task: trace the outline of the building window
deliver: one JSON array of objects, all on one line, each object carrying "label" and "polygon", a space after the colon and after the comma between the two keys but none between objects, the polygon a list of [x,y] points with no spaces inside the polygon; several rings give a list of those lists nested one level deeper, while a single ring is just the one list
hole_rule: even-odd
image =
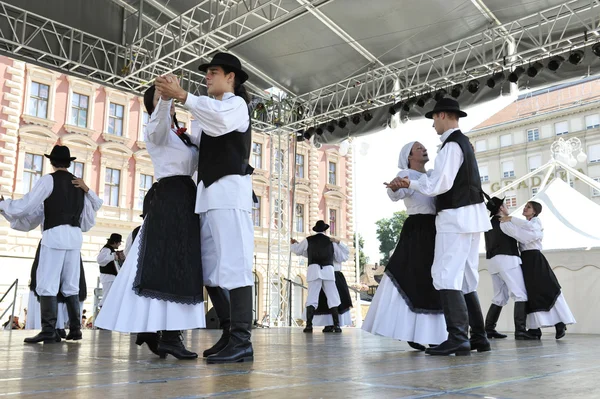
[{"label": "building window", "polygon": [[73,161],[69,167],[68,170],[69,172],[78,178],[83,178],[84,167],[84,163],[80,162],[77,162]]},{"label": "building window", "polygon": [[514,162],[512,161],[505,161],[507,162],[502,162],[503,178],[508,178],[513,177],[515,176],[514,167]]},{"label": "building window", "polygon": [[114,104],[116,103],[110,103],[109,110],[109,116],[108,133],[118,136],[123,136],[124,105]]},{"label": "building window", "polygon": [[35,82],[31,82],[29,101],[28,107],[29,115],[45,119],[47,118],[48,111],[49,93],[50,87],[44,84]]},{"label": "building window", "polygon": [[508,135],[504,135],[500,136],[500,146],[503,147],[509,146],[512,145],[512,135],[510,134],[506,134]]},{"label": "building window", "polygon": [[76,93],[73,93],[71,101],[71,124],[75,126],[83,127],[87,127],[88,106],[89,102],[89,98],[88,96]]},{"label": "building window", "polygon": [[[597,197],[600,196],[600,190],[596,189],[597,188],[592,188],[592,195],[593,197]],[[596,177],[598,178],[593,178],[594,181],[598,183],[600,183],[600,177]]]},{"label": "building window", "polygon": [[262,169],[262,144],[253,142],[252,145],[252,162],[254,167],[260,169]]},{"label": "building window", "polygon": [[561,122],[555,123],[555,131],[556,135],[563,135],[568,133],[568,123],[567,121],[563,121]]},{"label": "building window", "polygon": [[477,140],[475,143],[475,151],[478,152],[486,151],[487,149],[487,141],[485,140]]},{"label": "building window", "polygon": [[296,154],[296,178],[304,179],[304,155],[300,154]]},{"label": "building window", "polygon": [[512,209],[517,207],[517,199],[516,195],[512,194],[513,195],[506,195],[505,204],[505,205],[507,208],[508,209]]},{"label": "building window", "polygon": [[600,144],[594,144],[596,145],[592,145],[588,146],[588,159],[590,163],[596,163],[600,162]]},{"label": "building window", "polygon": [[109,206],[113,206],[115,207],[119,205],[119,197],[120,175],[120,170],[116,169],[106,168],[105,180],[104,199],[104,204]]},{"label": "building window", "polygon": [[539,130],[537,129],[531,129],[527,130],[527,141],[529,142],[536,141],[540,139]]},{"label": "building window", "polygon": [[337,185],[336,172],[337,164],[334,162],[329,162],[328,167],[328,183],[332,185]]},{"label": "building window", "polygon": [[302,204],[296,204],[295,211],[295,226],[296,232],[301,233],[305,232],[304,231],[304,205]]},{"label": "building window", "polygon": [[592,129],[600,127],[600,116],[599,114],[595,114],[593,115],[589,115],[585,117],[586,127],[586,129]]},{"label": "building window", "polygon": [[24,162],[23,185],[23,194],[28,193],[42,175],[43,169],[43,158],[41,155],[26,153]]},{"label": "building window", "polygon": [[253,202],[252,211],[252,217],[254,226],[259,227],[261,226],[261,197],[257,195],[258,202],[254,203]]},{"label": "building window", "polygon": [[329,209],[329,222],[328,224],[330,225],[329,232],[330,230],[330,235],[335,236],[337,235],[337,227],[336,223],[337,219],[337,211],[334,209]]},{"label": "building window", "polygon": [[529,170],[530,172],[535,170],[542,166],[542,159],[541,155],[536,155],[528,158]]},{"label": "building window", "polygon": [[479,170],[480,178],[482,183],[487,182],[489,181],[489,177],[488,166],[479,166]]},{"label": "building window", "polygon": [[140,174],[140,181],[138,191],[138,209],[143,209],[143,206],[144,198],[151,187],[153,183],[153,176],[144,174]]},{"label": "building window", "polygon": [[532,187],[531,191],[532,195],[533,196],[537,195],[537,194],[539,191],[539,187]]}]

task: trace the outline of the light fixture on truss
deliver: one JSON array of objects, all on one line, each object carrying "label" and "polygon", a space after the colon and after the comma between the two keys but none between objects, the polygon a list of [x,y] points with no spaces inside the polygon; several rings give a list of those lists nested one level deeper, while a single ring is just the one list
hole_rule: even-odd
[{"label": "light fixture on truss", "polygon": [[[588,156],[583,152],[580,139],[574,137],[567,140],[560,138],[552,143],[550,149],[553,159],[560,161],[571,167],[575,167],[579,161],[579,163],[585,162]],[[573,155],[577,152],[579,153],[575,156]]]}]

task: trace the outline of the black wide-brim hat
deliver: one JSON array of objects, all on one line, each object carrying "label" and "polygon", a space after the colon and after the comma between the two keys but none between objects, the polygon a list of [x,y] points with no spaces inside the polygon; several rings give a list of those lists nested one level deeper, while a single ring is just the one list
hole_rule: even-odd
[{"label": "black wide-brim hat", "polygon": [[122,235],[116,233],[112,233],[108,240],[114,242],[122,242]]},{"label": "black wide-brim hat", "polygon": [[76,159],[76,157],[71,157],[69,148],[67,146],[55,145],[52,150],[50,154],[45,154],[43,155],[51,160],[60,161],[72,161]]},{"label": "black wide-brim hat", "polygon": [[201,64],[198,68],[201,72],[206,72],[208,68],[212,66],[216,66],[227,67],[233,70],[239,79],[241,84],[248,80],[248,74],[242,70],[242,66],[240,60],[232,54],[219,52],[213,58],[210,63]]},{"label": "black wide-brim hat", "polygon": [[491,197],[486,204],[486,207],[490,212],[493,215],[497,214],[499,209],[503,205],[505,198]]},{"label": "black wide-brim hat", "polygon": [[425,118],[432,119],[434,114],[442,112],[451,112],[456,114],[462,118],[468,116],[465,112],[460,109],[459,103],[455,100],[451,98],[443,98],[436,103],[433,110],[426,113]]},{"label": "black wide-brim hat", "polygon": [[312,230],[319,233],[326,231],[330,226],[323,221],[324,220],[319,220],[315,225]]}]

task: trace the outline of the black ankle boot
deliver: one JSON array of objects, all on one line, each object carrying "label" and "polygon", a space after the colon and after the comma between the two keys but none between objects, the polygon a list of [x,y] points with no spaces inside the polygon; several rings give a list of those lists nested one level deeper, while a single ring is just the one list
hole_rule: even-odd
[{"label": "black ankle boot", "polygon": [[447,356],[453,354],[457,356],[469,356],[471,348],[468,336],[469,321],[468,312],[464,297],[462,291],[456,290],[440,290],[439,292],[447,327],[448,335],[448,339],[437,346],[428,348],[424,351],[428,354],[436,356]]},{"label": "black ankle boot", "polygon": [[502,307],[494,304],[491,305],[486,316],[485,323],[485,328],[486,334],[488,338],[494,338],[499,339],[506,338],[507,336],[496,331],[496,325],[501,313]]},{"label": "black ankle boot", "polygon": [[538,338],[527,331],[526,326],[526,302],[515,302],[514,307],[514,313],[515,335],[515,340],[537,340]]},{"label": "black ankle boot", "polygon": [[564,337],[566,334],[566,329],[567,331],[566,325],[562,322],[560,322],[555,325],[556,332],[555,339],[557,339],[557,340]]},{"label": "black ankle boot", "polygon": [[491,351],[491,346],[486,334],[484,321],[478,297],[477,292],[471,292],[471,293],[464,295],[468,313],[469,324],[471,328],[471,335],[470,342],[471,350],[476,350],[479,352]]},{"label": "black ankle boot", "polygon": [[412,348],[421,351],[425,351],[426,349],[426,347],[425,346],[418,343],[416,343],[411,341],[407,341],[408,345]]},{"label": "black ankle boot", "polygon": [[312,333],[313,331],[313,325],[312,323],[315,311],[315,307],[311,305],[312,306],[307,306],[306,311],[306,318],[307,318],[305,327],[303,330],[304,333]]},{"label": "black ankle boot", "polygon": [[160,356],[158,349],[158,345],[160,337],[159,333],[137,333],[136,344],[141,347],[145,343],[147,344],[152,353]]},{"label": "black ankle boot", "polygon": [[541,340],[542,332],[540,328],[535,328],[537,329],[531,329],[527,330],[527,333],[530,335],[535,337],[539,340]]},{"label": "black ankle boot", "polygon": [[229,341],[230,335],[231,318],[230,317],[230,301],[227,292],[223,289],[219,287],[206,287],[208,293],[212,302],[218,317],[220,326],[222,329],[222,334],[218,341],[210,348],[203,352],[203,357],[207,357],[216,354],[226,347]]},{"label": "black ankle boot", "polygon": [[229,342],[225,348],[218,353],[207,357],[207,363],[211,364],[244,362],[253,361],[253,348],[250,340],[251,336],[252,316],[252,287],[248,286],[230,290],[231,316],[231,326]]},{"label": "black ankle boot", "polygon": [[46,344],[61,342],[61,338],[55,330],[57,317],[58,307],[57,296],[40,296],[40,307],[42,331],[35,336],[23,339],[25,343],[37,343],[42,342]]},{"label": "black ankle boot", "polygon": [[337,333],[341,333],[342,331],[342,329],[340,327],[339,316],[339,312],[337,307],[333,307],[335,308],[331,308],[330,310],[334,325],[334,329],[333,332]]},{"label": "black ankle boot", "polygon": [[195,359],[198,357],[197,353],[189,351],[184,347],[182,332],[180,331],[162,331],[158,344],[157,349],[158,354],[161,359],[165,359],[168,353],[180,360],[186,360]]},{"label": "black ankle boot", "polygon": [[321,331],[324,333],[330,333],[334,332],[334,326],[325,326],[323,330]]},{"label": "black ankle boot", "polygon": [[56,329],[56,332],[61,339],[65,339],[67,335],[65,329]]},{"label": "black ankle boot", "polygon": [[69,333],[66,337],[66,340],[82,340],[81,323],[79,295],[65,297],[65,298],[69,320]]}]

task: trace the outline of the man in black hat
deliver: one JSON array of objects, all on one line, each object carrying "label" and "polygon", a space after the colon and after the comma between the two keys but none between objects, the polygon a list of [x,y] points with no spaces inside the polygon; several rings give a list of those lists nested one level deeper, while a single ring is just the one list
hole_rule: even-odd
[{"label": "man in black hat", "polygon": [[495,328],[503,306],[508,303],[509,295],[515,300],[514,310],[515,340],[533,340],[538,339],[526,331],[526,319],[527,294],[521,265],[521,260],[517,241],[513,238],[504,233],[505,224],[500,223],[500,218],[509,214],[504,204],[504,200],[497,197],[490,198],[485,194],[488,199],[486,207],[490,211],[492,230],[485,232],[486,258],[488,262],[488,270],[491,275],[494,292],[492,303],[488,311],[485,322],[485,327],[488,338],[504,338],[508,336],[498,333]]},{"label": "man in black hat", "polygon": [[[481,232],[490,231],[491,225],[487,215],[476,158],[468,138],[458,129],[459,119],[468,115],[460,109],[458,102],[450,98],[443,98],[435,104],[434,109],[426,114],[426,118],[433,119],[433,126],[443,143],[435,160],[434,170],[430,176],[424,174],[417,180],[402,179],[402,187],[413,189],[427,195],[436,197],[436,235],[434,261],[431,269],[434,287],[439,290],[447,326],[448,339],[438,346],[425,351],[431,355],[469,355],[471,350],[490,351],[490,344],[486,335],[482,312],[477,294],[479,246]],[[469,340],[469,325],[471,329],[471,339]]]},{"label": "man in black hat", "polygon": [[[208,96],[197,96],[182,90],[176,77],[172,75],[157,78],[155,82],[157,90],[164,97],[178,100],[190,111],[195,120],[192,126],[192,132],[201,131],[198,170],[198,191],[195,211],[201,216],[201,244],[203,276],[207,291],[216,309],[224,334],[215,345],[203,352],[209,363],[227,363],[253,360],[253,348],[250,340],[252,321],[252,288],[254,284],[252,269],[254,246],[254,229],[251,217],[252,207],[252,168],[249,163],[252,142],[250,117],[248,105],[249,99],[243,83],[249,78],[236,56],[225,53],[217,53],[210,62],[199,66],[199,70],[205,73]],[[229,290],[228,297],[223,290]]]},{"label": "man in black hat", "polygon": [[312,229],[316,234],[308,237],[301,242],[291,239],[291,251],[297,255],[307,257],[309,266],[307,272],[308,292],[306,303],[306,319],[307,323],[304,332],[307,333],[312,333],[313,329],[312,321],[319,302],[319,296],[322,288],[327,298],[327,304],[330,310],[334,326],[334,332],[341,332],[339,317],[338,307],[341,303],[339,293],[335,284],[334,263],[335,252],[332,239],[323,233],[330,227],[323,220],[319,220]]},{"label": "man in black hat", "polygon": [[11,227],[24,231],[29,231],[41,224],[43,229],[38,268],[36,274],[36,291],[40,298],[42,331],[34,337],[24,339],[26,343],[50,343],[62,341],[56,331],[56,323],[58,307],[57,298],[59,288],[65,299],[69,316],[70,331],[66,339],[81,340],[81,325],[79,297],[80,267],[80,252],[83,240],[82,231],[89,231],[95,223],[95,214],[103,203],[93,191],[89,189],[82,179],[77,178],[67,171],[74,158],[70,156],[69,147],[56,145],[50,155],[44,155],[49,158],[55,173],[43,176],[23,198],[18,200],[5,200],[0,197],[0,212],[11,223]]},{"label": "man in black hat", "polygon": [[105,299],[108,295],[111,287],[117,275],[121,265],[124,260],[124,256],[121,251],[117,251],[122,242],[122,236],[116,233],[112,233],[104,247],[100,251],[97,257],[97,263],[99,264],[100,276],[100,281],[102,285],[102,298],[99,304],[100,309],[102,307]]}]

